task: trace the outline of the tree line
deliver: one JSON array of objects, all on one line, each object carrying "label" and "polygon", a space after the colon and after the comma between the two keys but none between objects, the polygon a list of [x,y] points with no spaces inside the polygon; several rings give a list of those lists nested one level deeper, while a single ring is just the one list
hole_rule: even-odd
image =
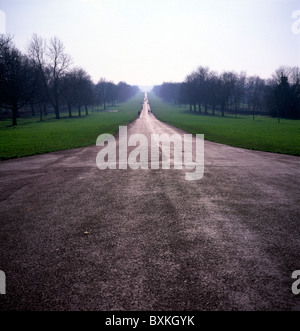
[{"label": "tree line", "polygon": [[300,68],[296,67],[279,67],[270,79],[263,79],[258,76],[247,76],[245,72],[237,73],[230,71],[224,72],[220,74],[211,70],[207,67],[200,66],[197,70],[188,75],[183,82],[179,83],[166,82],[153,88],[154,93],[166,101],[181,105],[189,105],[190,111],[208,114],[209,110],[213,116],[218,110],[222,116],[225,116],[225,112],[235,113],[236,117],[238,113],[252,114],[254,120],[256,114],[266,114],[274,117],[283,118],[300,119]]},{"label": "tree line", "polygon": [[97,84],[93,83],[90,76],[83,68],[77,67],[72,67],[72,60],[70,55],[65,52],[65,48],[63,42],[56,37],[47,40],[34,34],[29,42],[25,54],[18,50],[13,42],[13,38],[7,35],[0,35],[0,111],[9,111],[12,115],[12,125],[17,125],[17,119],[20,115],[20,110],[24,108],[29,108],[34,117],[38,111],[41,120],[43,120],[43,115],[48,115],[48,110],[54,110],[56,119],[61,119],[61,110],[63,106],[68,108],[68,117],[73,117],[74,108],[78,113],[78,117],[82,116],[82,109],[88,116],[88,106],[98,106],[103,107],[105,111],[108,105],[115,106],[116,102],[123,102],[132,97],[139,91],[139,87],[129,85],[124,82],[117,83],[117,85],[102,78]]}]

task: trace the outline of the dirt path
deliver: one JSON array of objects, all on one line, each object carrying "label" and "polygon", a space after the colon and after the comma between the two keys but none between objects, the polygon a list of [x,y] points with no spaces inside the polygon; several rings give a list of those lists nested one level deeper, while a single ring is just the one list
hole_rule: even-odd
[{"label": "dirt path", "polygon": [[[205,142],[205,175],[201,181],[185,181],[185,170],[99,170],[96,166],[96,157],[100,147],[91,147],[8,161],[0,163],[0,269],[6,273],[7,295],[0,295],[0,310],[16,309],[21,310],[273,310],[295,310],[300,308],[300,298],[292,294],[292,271],[300,269],[300,158],[252,151]],[[143,133],[149,138],[152,133],[184,134],[180,130],[160,122],[149,112],[146,102],[141,117],[128,127],[128,135]]]}]

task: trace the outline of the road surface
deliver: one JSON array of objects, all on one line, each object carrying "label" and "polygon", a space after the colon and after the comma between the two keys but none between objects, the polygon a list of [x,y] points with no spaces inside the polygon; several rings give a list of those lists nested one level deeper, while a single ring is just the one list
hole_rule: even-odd
[{"label": "road surface", "polygon": [[[0,269],[6,273],[6,295],[0,295],[0,310],[163,310],[189,311],[206,310],[300,310],[300,297],[292,293],[292,272],[300,269],[300,206],[299,191],[300,183],[300,158],[234,148],[205,141],[205,175],[200,181],[185,181],[185,170],[99,170],[96,165],[96,156],[100,149],[96,146],[7,161],[0,163]],[[150,138],[151,133],[184,134],[181,130],[160,122],[148,111],[147,96],[140,119],[128,126],[128,134],[141,133]]]}]

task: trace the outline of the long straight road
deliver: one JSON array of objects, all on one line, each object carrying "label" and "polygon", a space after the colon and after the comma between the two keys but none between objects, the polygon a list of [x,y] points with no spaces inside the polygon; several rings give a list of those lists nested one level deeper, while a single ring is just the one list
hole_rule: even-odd
[{"label": "long straight road", "polygon": [[[101,170],[96,167],[96,157],[100,148],[95,146],[8,161],[0,163],[0,269],[6,273],[6,295],[0,295],[0,310],[171,310],[184,311],[207,310],[300,310],[300,297],[292,294],[292,272],[300,269],[300,158],[246,150],[205,141],[205,175],[200,181],[186,181],[184,170]],[[150,138],[153,133],[184,134],[184,132],[159,121],[149,112],[146,94],[141,117],[128,126],[128,136],[138,133]],[[116,134],[118,147],[120,142]]]}]

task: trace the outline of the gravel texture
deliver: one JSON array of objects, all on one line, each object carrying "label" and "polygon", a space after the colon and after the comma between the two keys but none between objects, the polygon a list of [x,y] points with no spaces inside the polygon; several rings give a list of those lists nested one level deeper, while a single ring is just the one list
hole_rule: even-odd
[{"label": "gravel texture", "polygon": [[[95,157],[101,148],[95,146],[8,161],[0,162],[0,269],[6,273],[6,295],[0,295],[0,310],[111,310],[178,311],[218,310],[300,310],[300,297],[292,293],[292,272],[300,269],[300,159],[296,157],[245,150],[205,141],[205,175],[201,181],[185,181],[185,170],[98,170]],[[185,133],[180,130],[160,122],[147,112],[147,103],[141,117],[128,126],[128,135],[141,132],[150,139],[151,133]]]}]

